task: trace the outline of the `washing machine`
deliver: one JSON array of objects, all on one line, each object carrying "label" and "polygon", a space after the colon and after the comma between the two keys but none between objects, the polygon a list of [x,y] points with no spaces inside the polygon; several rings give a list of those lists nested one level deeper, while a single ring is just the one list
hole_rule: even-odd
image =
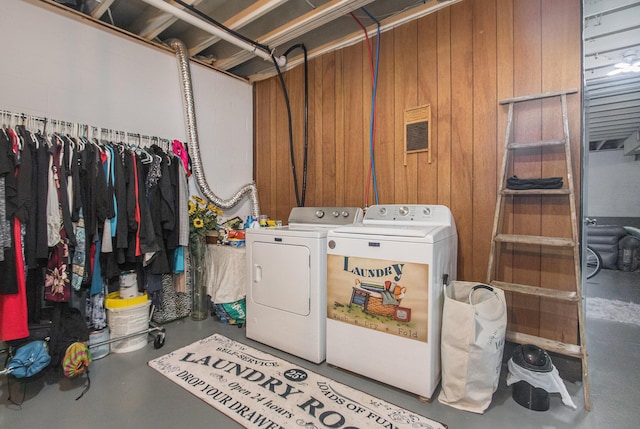
[{"label": "washing machine", "polygon": [[457,258],[457,231],[451,212],[445,205],[374,205],[367,210],[361,223],[336,228],[327,233],[327,348],[326,359],[327,363],[415,394],[425,400],[430,400],[440,380],[440,333],[445,284],[456,278]]},{"label": "washing machine", "polygon": [[291,210],[287,226],[280,228],[259,228],[246,230],[247,267],[249,271],[246,300],[246,334],[249,338],[315,363],[320,363],[325,360],[326,350],[326,240],[328,231],[339,226],[362,221],[363,213],[362,208],[350,207],[296,207]]}]

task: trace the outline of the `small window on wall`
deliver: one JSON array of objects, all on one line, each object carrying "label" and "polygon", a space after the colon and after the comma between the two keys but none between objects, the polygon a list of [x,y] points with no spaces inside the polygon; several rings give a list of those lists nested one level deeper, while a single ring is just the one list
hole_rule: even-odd
[{"label": "small window on wall", "polygon": [[428,152],[428,162],[431,163],[430,138],[430,105],[425,105],[405,110],[404,118],[405,126],[405,154],[404,165],[407,165],[407,155],[423,152]]}]

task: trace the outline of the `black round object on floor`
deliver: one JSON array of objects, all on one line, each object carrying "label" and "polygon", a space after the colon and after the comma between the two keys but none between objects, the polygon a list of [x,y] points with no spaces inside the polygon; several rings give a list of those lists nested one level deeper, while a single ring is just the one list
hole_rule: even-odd
[{"label": "black round object on floor", "polygon": [[532,385],[524,381],[517,381],[513,386],[512,396],[516,403],[524,407],[534,411],[547,411],[550,406],[550,395],[546,390],[532,386]]},{"label": "black round object on floor", "polygon": [[551,359],[546,351],[543,349],[534,345],[528,344],[518,346],[514,351],[513,356],[513,362],[524,369],[535,372],[550,372],[552,369],[552,364]]},{"label": "black round object on floor", "polygon": [[[551,360],[547,352],[543,349],[531,344],[519,345],[515,350],[512,357],[513,363],[528,371],[535,372],[551,372],[553,367]],[[512,396],[515,401],[522,406],[535,411],[547,411],[550,406],[550,394],[544,389],[535,387],[525,381],[519,381],[513,384]]]}]

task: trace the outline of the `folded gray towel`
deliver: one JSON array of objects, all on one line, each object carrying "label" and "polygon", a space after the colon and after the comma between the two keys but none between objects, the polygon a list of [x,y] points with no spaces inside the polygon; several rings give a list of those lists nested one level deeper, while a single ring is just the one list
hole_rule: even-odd
[{"label": "folded gray towel", "polygon": [[391,292],[386,290],[380,292],[382,295],[382,304],[385,305],[399,305],[399,301],[395,298],[395,295]]}]

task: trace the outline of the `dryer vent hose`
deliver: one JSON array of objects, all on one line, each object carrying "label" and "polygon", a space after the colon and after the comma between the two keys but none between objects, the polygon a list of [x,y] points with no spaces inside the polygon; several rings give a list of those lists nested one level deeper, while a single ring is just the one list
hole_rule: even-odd
[{"label": "dryer vent hose", "polygon": [[213,204],[221,209],[226,210],[235,207],[247,194],[251,202],[251,215],[255,218],[259,217],[260,213],[257,189],[255,182],[248,183],[240,188],[231,198],[224,200],[217,196],[210,188],[204,175],[202,163],[200,155],[200,146],[198,140],[194,100],[189,62],[186,47],[183,42],[178,39],[170,39],[167,42],[175,51],[183,87],[183,98],[188,140],[187,145],[192,162],[192,170],[197,182],[199,188],[205,198],[206,198]]}]

